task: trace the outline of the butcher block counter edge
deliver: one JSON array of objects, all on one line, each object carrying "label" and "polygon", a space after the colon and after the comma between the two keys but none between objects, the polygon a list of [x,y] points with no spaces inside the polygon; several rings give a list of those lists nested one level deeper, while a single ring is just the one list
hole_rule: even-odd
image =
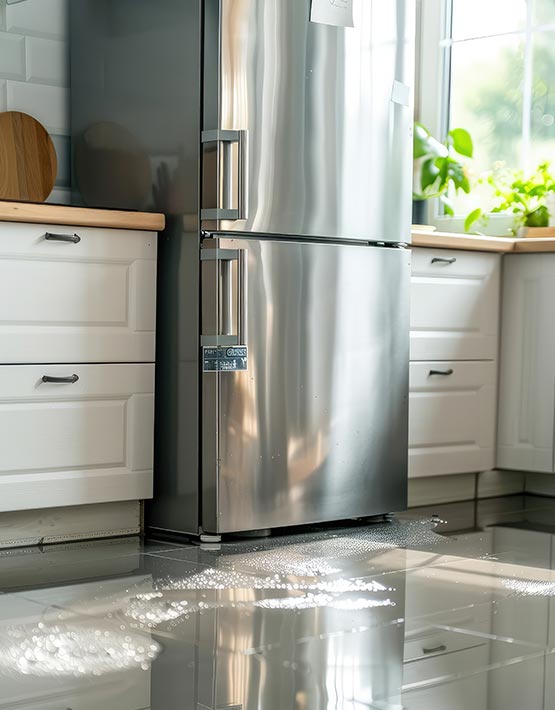
[{"label": "butcher block counter edge", "polygon": [[514,238],[479,236],[435,231],[423,231],[413,230],[411,247],[423,247],[504,253],[530,253],[541,252],[546,253],[555,252],[555,238]]},{"label": "butcher block counter edge", "polygon": [[165,226],[165,218],[163,214],[86,208],[46,204],[0,201],[0,221],[76,226],[124,229],[158,232],[163,230]]}]

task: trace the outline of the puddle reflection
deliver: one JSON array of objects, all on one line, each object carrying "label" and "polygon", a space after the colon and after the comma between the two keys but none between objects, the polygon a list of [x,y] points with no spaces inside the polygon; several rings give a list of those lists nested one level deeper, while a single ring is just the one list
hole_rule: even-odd
[{"label": "puddle reflection", "polygon": [[[46,575],[41,586],[28,586],[28,563],[37,554],[33,551],[0,553],[0,577],[5,590],[0,596],[0,708],[31,710],[96,710],[101,703],[108,710],[355,710],[370,708],[391,710],[547,710],[555,706],[555,534],[546,523],[553,511],[545,502],[523,499],[520,510],[512,498],[494,517],[492,502],[487,505],[487,526],[476,526],[476,509],[468,529],[451,529],[447,513],[433,518],[418,510],[392,524],[311,533],[211,547],[138,546],[136,541],[84,546],[80,557],[77,546],[47,549],[37,562],[37,576]],[[458,505],[457,522],[463,521],[466,512]]]}]

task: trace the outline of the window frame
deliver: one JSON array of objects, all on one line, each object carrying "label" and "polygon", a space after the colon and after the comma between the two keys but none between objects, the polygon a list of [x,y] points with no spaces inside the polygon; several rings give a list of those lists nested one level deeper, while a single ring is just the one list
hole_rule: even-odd
[{"label": "window frame", "polygon": [[[418,0],[417,17],[417,65],[415,112],[416,120],[420,121],[437,137],[442,140],[446,138],[449,126],[451,66],[451,50],[454,43],[451,37],[451,28],[453,9],[453,0]],[[525,44],[525,62],[523,92],[523,141],[521,167],[525,170],[531,170],[530,157],[532,114],[533,59],[533,39],[539,32],[555,32],[555,22],[535,25],[533,21],[533,0],[527,0],[527,17],[525,29],[517,32],[483,35],[484,38],[514,34],[523,35]],[[463,231],[464,215],[449,216],[443,213],[439,199],[426,200],[424,212],[427,223],[435,225],[446,231]],[[512,222],[511,218],[494,214],[494,225],[485,230],[491,233],[505,232]]]},{"label": "window frame", "polygon": [[[416,120],[421,122],[435,136],[441,139],[446,137],[449,118],[450,76],[450,47],[445,46],[444,40],[451,20],[452,0],[419,0],[417,11],[417,44],[415,114]],[[441,212],[439,199],[425,200],[424,212],[427,224],[443,224],[445,220],[452,221]]]}]

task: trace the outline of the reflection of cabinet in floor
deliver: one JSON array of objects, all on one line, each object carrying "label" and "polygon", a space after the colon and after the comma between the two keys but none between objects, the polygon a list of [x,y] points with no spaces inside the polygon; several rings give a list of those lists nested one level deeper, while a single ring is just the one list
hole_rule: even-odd
[{"label": "reflection of cabinet in floor", "polygon": [[[508,595],[497,603],[495,613],[492,618],[492,634],[501,639],[515,639],[524,644],[522,653],[531,658],[507,667],[506,663],[515,657],[514,645],[505,643],[492,644],[490,664],[500,665],[500,669],[489,674],[489,701],[491,710],[547,710],[555,706],[544,703],[544,680],[546,659],[541,650],[547,648],[548,632],[549,598],[545,595],[526,593],[526,585],[523,581],[513,594]],[[493,552],[501,560],[505,559],[512,565],[523,565],[549,571],[551,564],[551,549],[553,536],[546,533],[506,527],[494,527],[493,532]],[[507,585],[520,583],[508,574]]]},{"label": "reflection of cabinet in floor", "polygon": [[[552,710],[555,706],[555,654],[549,652],[555,647],[555,576],[550,570],[555,569],[555,534],[506,525],[489,527],[486,532],[461,535],[460,544],[455,535],[440,553],[461,554],[461,559],[451,558],[453,562],[407,572],[407,591],[403,707],[407,710],[444,708],[450,710]],[[490,554],[494,561],[478,559]]]},{"label": "reflection of cabinet in floor", "polygon": [[[555,652],[547,656],[545,671],[546,675],[545,680],[545,710],[555,707]],[[555,649],[555,588],[549,599],[549,611],[548,641],[550,649]],[[552,538],[552,546],[551,569],[555,571],[555,534]]]},{"label": "reflection of cabinet in floor", "polygon": [[[448,565],[436,568],[432,565],[407,572],[406,587],[406,623],[402,705],[405,710],[488,710],[487,675],[484,669],[488,664],[490,649],[489,635],[491,627],[491,597],[487,590],[479,590],[466,584],[455,568]],[[438,549],[438,554],[446,554],[445,562],[457,560],[457,554],[477,558],[491,553],[492,533],[486,532],[464,534],[459,543],[455,538],[451,538],[444,548]]]},{"label": "reflection of cabinet in floor", "polygon": [[[403,693],[403,706],[404,710],[484,710],[490,710],[487,704],[487,676],[485,672],[476,676],[473,672],[488,664],[488,646],[485,641],[481,646],[452,653],[445,653],[436,657],[405,666],[404,686],[411,689]],[[422,677],[427,678],[427,687],[417,688]],[[449,682],[441,681],[447,676],[452,677]],[[437,679],[437,684],[433,684],[432,679]],[[458,679],[457,674],[465,676]]]}]

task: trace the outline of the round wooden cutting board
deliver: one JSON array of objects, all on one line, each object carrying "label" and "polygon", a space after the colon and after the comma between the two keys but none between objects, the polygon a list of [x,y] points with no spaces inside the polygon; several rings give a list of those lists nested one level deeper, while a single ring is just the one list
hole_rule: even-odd
[{"label": "round wooden cutting board", "polygon": [[49,134],[39,121],[24,113],[18,112],[0,112],[0,199],[39,202],[43,202],[51,194],[57,175],[57,161],[55,149]]}]

